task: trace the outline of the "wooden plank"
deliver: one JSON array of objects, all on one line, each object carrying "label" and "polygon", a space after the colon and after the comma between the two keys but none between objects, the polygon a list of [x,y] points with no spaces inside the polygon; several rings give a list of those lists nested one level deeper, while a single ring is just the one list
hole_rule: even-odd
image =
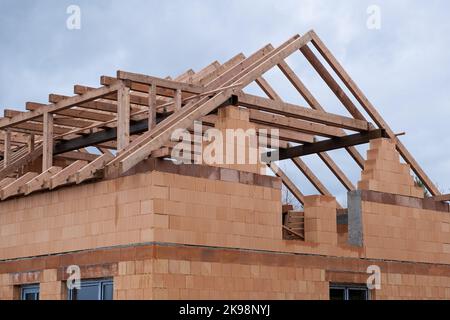
[{"label": "wooden plank", "polygon": [[38,117],[43,116],[44,112],[54,113],[59,111],[65,109],[78,105],[82,103],[91,101],[102,97],[117,91],[119,89],[119,85],[115,85],[108,87],[102,87],[85,93],[81,95],[70,97],[59,102],[37,110],[18,115],[12,118],[5,118],[0,121],[0,129],[31,120]]},{"label": "wooden plank", "polygon": [[15,178],[11,178],[7,177],[9,178],[5,178],[0,181],[0,189],[1,189],[10,184],[16,180]]},{"label": "wooden plank", "polygon": [[423,170],[412,155],[398,138],[376,109],[356,84],[337,60],[320,39],[315,32],[311,32],[313,44],[320,53],[353,95],[377,125],[381,128],[385,129],[389,137],[394,141],[399,152],[405,160],[406,162],[410,164],[412,169],[419,178],[424,184],[432,195],[439,195],[441,194],[439,190]]},{"label": "wooden plank", "polygon": [[257,84],[270,99],[277,101],[282,101],[281,97],[275,92],[275,91],[263,77],[262,76],[258,78],[255,81]]},{"label": "wooden plank", "polygon": [[[351,118],[338,115],[315,110],[288,103],[281,102],[243,93],[238,93],[238,101],[239,105],[246,107],[265,111],[282,115],[288,117],[292,117],[336,127],[360,132],[369,130],[370,126],[366,121],[358,120]],[[343,130],[339,131],[343,134]]]},{"label": "wooden plank", "polygon": [[62,185],[69,183],[69,178],[73,175],[79,170],[88,164],[88,162],[84,161],[76,161],[71,164],[49,178],[47,183],[48,183],[50,189],[52,190]]},{"label": "wooden plank", "polygon": [[[294,87],[307,102],[312,109],[320,111],[325,112],[325,110],[315,98],[312,94],[303,83],[300,79],[285,61],[283,61],[277,65],[282,72],[291,83]],[[352,147],[345,148],[350,155],[357,163],[361,169],[364,169],[364,159],[356,148]]]},{"label": "wooden plank", "polygon": [[[56,114],[75,118],[86,119],[94,121],[105,122],[110,120],[114,118],[114,116],[108,114],[97,112],[88,111],[82,108],[75,107],[75,108],[60,110],[54,113]],[[46,105],[32,102],[26,102],[26,109],[32,111],[36,110]],[[82,107],[85,104],[81,104]]]},{"label": "wooden plank", "polygon": [[[323,194],[330,194],[330,193],[320,180],[304,162],[299,158],[293,158],[294,163],[310,182],[315,186],[317,190]],[[315,110],[317,108],[317,111],[323,110],[316,100],[316,102],[312,101],[316,99],[312,96],[306,88],[307,87],[302,88],[303,85],[300,80],[295,74],[289,67],[286,62],[282,61],[278,66],[282,69],[283,73],[289,72],[288,79],[296,84],[294,85],[299,91],[305,90],[305,93],[310,94],[308,98],[313,104],[316,103],[317,107],[311,107]],[[276,102],[283,102],[281,99],[271,87],[268,82],[257,82],[258,84],[269,97]],[[328,165],[338,167],[333,163],[329,162]],[[350,180],[344,175],[345,182]],[[338,209],[343,207],[337,202]],[[313,141],[306,141],[310,143],[314,142],[314,138],[311,136]],[[291,147],[293,146],[289,143],[286,147]],[[297,78],[298,82],[295,81]],[[280,133],[281,136],[281,130]]]},{"label": "wooden plank", "polygon": [[34,178],[38,175],[38,173],[32,172],[28,172],[11,183],[0,190],[1,199],[4,200],[10,197],[23,193],[21,189],[27,182]]},{"label": "wooden plank", "polygon": [[96,174],[99,170],[103,169],[106,164],[114,158],[114,155],[108,152],[99,157],[82,168],[78,170],[75,176],[76,176],[76,183],[79,184],[89,179],[94,178]]},{"label": "wooden plank", "polygon": [[[109,108],[117,108],[116,101],[117,103],[117,91],[106,96],[102,97],[103,101],[95,101],[91,103],[87,103],[83,104],[84,108],[92,107],[90,108],[95,109],[101,110],[98,108],[102,107],[103,108],[109,106]],[[141,95],[130,94],[130,102],[132,105],[136,105],[148,107],[148,98]],[[88,86],[76,85],[74,87],[74,93],[79,94],[83,94],[96,89]],[[133,113],[137,111],[142,110],[132,106],[132,111]],[[113,85],[121,84],[117,79],[113,78],[115,80]],[[114,103],[108,103],[103,100],[109,100]],[[144,92],[148,92],[148,90]]]},{"label": "wooden plank", "polygon": [[307,44],[311,40],[310,31],[303,36],[297,35],[287,41],[279,47],[273,50],[265,56],[255,62],[224,83],[223,86],[225,86],[237,83],[242,83],[242,89],[261,76],[266,72],[295,52]]},{"label": "wooden plank", "polygon": [[130,97],[129,99],[130,90],[131,89],[124,85],[118,90],[118,109],[117,132],[117,147],[119,152],[129,145],[130,139]]},{"label": "wooden plank", "polygon": [[70,151],[68,152],[62,153],[55,156],[55,158],[57,157],[59,158],[71,160],[77,160],[92,161],[99,157],[99,155],[95,154],[90,154],[92,153],[74,151]]},{"label": "wooden plank", "polygon": [[294,182],[289,179],[289,178],[282,170],[278,165],[273,162],[271,162],[269,166],[276,176],[278,176],[286,187],[299,202],[303,205],[304,203],[304,196],[302,192],[298,189]]},{"label": "wooden plank", "polygon": [[356,190],[355,186],[345,174],[326,152],[320,152],[322,153],[318,153],[319,158],[320,158],[335,176],[348,191],[351,191]]},{"label": "wooden plank", "polygon": [[[56,125],[60,125],[66,127],[70,127],[71,129],[76,128],[81,128],[92,125],[94,123],[93,122],[82,120],[72,118],[68,118],[59,116],[55,116],[54,119],[54,124]],[[4,109],[5,117],[7,117],[12,118],[12,117],[26,112],[7,109]],[[38,122],[43,122],[42,117],[37,118],[33,119],[33,121]]]},{"label": "wooden plank", "polygon": [[[150,141],[144,144],[136,150],[131,153],[126,155],[124,159],[120,161],[119,169],[122,174],[149,156],[151,152],[163,146],[163,143],[167,141],[174,130],[178,128],[187,128],[195,120],[203,116],[208,114],[220,105],[229,99],[232,95],[236,93],[236,89],[228,89],[216,95],[193,110],[184,108],[179,112],[172,115],[160,124],[157,125],[154,130],[150,131],[143,135],[144,136],[150,134]],[[157,129],[162,129],[160,133],[156,133]],[[165,126],[164,122],[167,122],[167,127]]]},{"label": "wooden plank", "polygon": [[175,81],[184,82],[189,82],[189,79],[195,74],[194,70],[190,69],[185,72],[181,74],[174,79]]},{"label": "wooden plank", "polygon": [[182,90],[178,89],[175,91],[174,104],[174,112],[181,110],[182,104],[182,100],[181,91]]},{"label": "wooden plank", "polygon": [[332,195],[329,191],[318,178],[313,172],[306,164],[305,162],[298,157],[297,158],[293,158],[291,159],[295,165],[305,176],[313,185],[316,189],[319,192],[323,195]]},{"label": "wooden plank", "polygon": [[36,191],[44,189],[49,187],[49,178],[53,176],[62,170],[62,168],[60,167],[53,166],[48,169],[39,175],[35,177],[25,184],[23,188],[24,195],[28,195]]},{"label": "wooden plank", "polygon": [[211,74],[217,70],[221,67],[221,65],[218,61],[214,61],[214,62],[205,67],[198,72],[196,74],[195,72],[187,79],[178,80],[181,81],[186,82],[194,84],[198,84],[199,81],[204,78]]},{"label": "wooden plank", "polygon": [[44,172],[48,170],[53,164],[53,152],[54,140],[53,131],[54,121],[53,114],[46,112],[44,113],[43,122],[44,127],[43,134],[43,152],[42,171]]},{"label": "wooden plank", "polygon": [[[12,131],[23,132],[28,134],[33,133],[42,136],[44,128],[43,127],[43,121],[41,122],[34,122],[34,118],[33,120],[27,122],[23,122],[10,127],[7,127]],[[54,126],[53,130],[55,134],[64,134],[71,131],[72,129],[55,125]]]},{"label": "wooden plank", "polygon": [[[197,83],[201,85],[204,85],[228,71],[235,67],[235,66],[241,62],[246,59],[244,54],[240,53],[221,65],[218,69],[205,76],[200,79],[195,79],[193,83]],[[267,50],[264,48],[257,52],[261,52],[263,50]]]},{"label": "wooden plank", "polygon": [[151,76],[135,73],[128,72],[119,70],[117,73],[117,78],[123,80],[129,80],[133,82],[141,83],[149,85],[154,83],[158,87],[175,90],[179,89],[180,90],[186,92],[194,93],[198,94],[204,91],[203,87],[188,83],[169,80],[159,78]]},{"label": "wooden plank", "polygon": [[303,235],[299,233],[298,233],[290,228],[284,225],[282,225],[282,228],[286,230],[286,231],[291,233],[296,236],[299,237],[299,238],[304,240],[305,239],[304,235]]},{"label": "wooden plank", "polygon": [[9,166],[11,161],[11,130],[7,129],[8,130],[5,130],[4,138],[5,136],[4,145],[4,157],[3,161],[4,167],[5,168]]},{"label": "wooden plank", "polygon": [[35,147],[35,135],[33,134],[29,134],[28,137],[27,146],[28,144],[28,152],[31,153],[34,151]]},{"label": "wooden plank", "polygon": [[272,114],[252,109],[250,111],[250,120],[253,122],[271,126],[277,128],[282,128],[302,132],[308,134],[317,135],[325,137],[339,137],[344,136],[342,132],[336,128],[325,125],[299,119]]},{"label": "wooden plank", "polygon": [[[175,93],[173,89],[168,89],[162,88],[157,86],[156,92],[158,97],[157,101],[158,105],[167,102],[167,98],[173,98]],[[130,87],[132,91],[144,93],[148,93],[151,84],[146,84],[135,82],[131,82]],[[115,78],[106,76],[101,76],[100,81],[101,85],[111,85],[123,80]],[[130,99],[132,103],[141,104],[143,97],[139,95],[130,94]],[[182,91],[182,97],[185,98],[193,96],[195,94]],[[114,96],[109,96],[105,98],[114,100]]]},{"label": "wooden plank", "polygon": [[149,93],[149,104],[148,123],[148,130],[152,130],[156,125],[156,86],[157,85],[153,84],[150,86]]},{"label": "wooden plank", "polygon": [[[77,107],[94,110],[102,111],[110,113],[111,115],[117,113],[117,104],[113,103],[109,103],[104,101],[91,101],[81,104],[77,105]],[[57,103],[66,99],[70,97],[69,96],[53,94],[49,94],[49,102],[53,103]],[[95,90],[95,88],[87,87],[85,88],[87,89],[80,94],[84,94],[93,90]],[[118,96],[116,95],[113,97],[117,97]],[[117,99],[117,98],[114,101],[115,103]]]},{"label": "wooden plank", "polygon": [[306,46],[300,49],[300,50],[313,67],[328,86],[353,117],[360,120],[365,120],[364,116],[358,109],[347,95],[342,89],[333,77],[326,68],[315,55],[309,47]]}]

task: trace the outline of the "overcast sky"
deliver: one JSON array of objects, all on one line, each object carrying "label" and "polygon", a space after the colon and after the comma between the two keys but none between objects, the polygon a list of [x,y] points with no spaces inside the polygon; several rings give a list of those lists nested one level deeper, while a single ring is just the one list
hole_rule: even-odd
[{"label": "overcast sky", "polygon": [[[449,133],[450,99],[450,60],[448,56],[450,45],[450,3],[445,0],[428,1],[410,0],[382,1],[347,0],[238,1],[187,0],[183,1],[93,0],[80,1],[24,0],[0,0],[0,108],[24,108],[25,101],[46,102],[49,93],[72,94],[74,84],[98,86],[100,75],[113,75],[119,69],[161,76],[175,76],[191,68],[198,70],[216,60],[223,62],[240,52],[249,55],[269,42],[277,46],[293,35],[314,29],[366,94],[395,132],[407,132],[401,138],[434,182],[444,191],[450,191],[450,137]],[[303,57],[298,53],[288,61],[327,110],[344,114],[338,102],[313,72],[309,70]],[[287,101],[304,105],[304,101],[275,70],[266,77]],[[67,7],[74,4],[81,8],[81,30],[70,30],[66,28]],[[377,4],[381,10],[381,30],[367,28],[367,7]],[[355,183],[359,174],[350,158],[338,151],[333,154]],[[306,161],[312,165],[332,190],[342,195],[333,176],[318,163],[313,163],[309,157]],[[292,169],[288,169],[308,195],[310,187],[303,183],[302,177]]]}]

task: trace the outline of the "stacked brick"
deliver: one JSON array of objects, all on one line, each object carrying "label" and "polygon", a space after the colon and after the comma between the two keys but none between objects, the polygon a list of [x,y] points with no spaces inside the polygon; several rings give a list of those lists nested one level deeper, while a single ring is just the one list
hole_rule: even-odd
[{"label": "stacked brick", "polygon": [[363,201],[364,223],[364,241],[367,256],[371,258],[387,259],[407,261],[417,261],[431,263],[450,263],[450,217],[448,212],[440,212],[409,207],[403,207],[387,204]]},{"label": "stacked brick", "polygon": [[328,287],[325,281],[325,272],[319,269],[311,268],[286,267],[254,264],[230,263],[165,259],[159,259],[154,262],[153,287],[153,299],[160,299],[328,299]]},{"label": "stacked brick", "polygon": [[331,196],[309,196],[304,198],[305,218],[305,240],[309,242],[330,244],[336,246],[338,241],[337,233],[336,212],[337,204],[335,198]]},{"label": "stacked brick", "polygon": [[361,178],[358,184],[358,189],[363,190],[369,190],[389,193],[420,198],[424,197],[424,190],[416,185],[410,173],[410,168],[409,164],[404,164],[400,162],[399,154],[395,148],[395,144],[389,139],[382,138],[371,141]]},{"label": "stacked brick", "polygon": [[[249,118],[249,109],[233,106],[228,106],[218,109],[218,119],[215,128],[221,131],[223,138],[223,150],[217,150],[220,155],[219,159],[222,158],[224,162],[219,164],[215,163],[207,162],[208,164],[221,167],[260,174],[266,173],[266,166],[260,163],[260,152],[258,146],[258,137],[256,133],[256,129],[254,124],[250,123]],[[227,130],[232,133],[234,131],[237,135],[242,134],[237,138],[227,136]],[[204,158],[208,159],[210,152],[204,152]],[[208,150],[206,145],[204,151]]]}]

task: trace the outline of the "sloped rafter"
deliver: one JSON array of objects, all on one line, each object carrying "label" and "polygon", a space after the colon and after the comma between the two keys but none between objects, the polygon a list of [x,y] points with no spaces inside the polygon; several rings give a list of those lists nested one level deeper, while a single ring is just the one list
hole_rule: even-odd
[{"label": "sloped rafter", "polygon": [[327,61],[338,76],[361,105],[377,125],[385,130],[391,139],[395,142],[397,149],[408,164],[410,164],[412,169],[419,178],[421,180],[432,195],[436,196],[441,194],[438,189],[417,162],[400,140],[398,138],[387,123],[381,116],[376,109],[352,79],[314,31],[311,31],[312,39],[313,44],[323,57]]},{"label": "sloped rafter", "polygon": [[[266,94],[276,105],[274,106],[268,101],[266,101],[254,96],[241,94],[239,97],[242,104],[249,103],[253,103],[257,102],[262,110],[271,111],[277,111],[285,114],[286,115],[293,115],[291,114],[299,115],[299,106],[295,106],[283,103],[282,99],[270,85],[267,81],[261,82],[262,81],[256,82]],[[328,196],[330,193],[320,180],[299,157],[291,159],[298,168],[320,193]],[[296,190],[291,186],[292,182],[286,180],[287,175],[278,167],[274,168],[271,164],[271,168],[273,172],[277,171],[285,186],[289,189],[293,189],[292,193],[300,203],[303,203],[303,195],[298,189]],[[338,209],[343,207],[337,202]],[[291,143],[288,143],[287,147],[292,147]],[[251,105],[247,105],[247,107],[251,107]],[[311,143],[314,141],[309,141],[307,142]]]}]

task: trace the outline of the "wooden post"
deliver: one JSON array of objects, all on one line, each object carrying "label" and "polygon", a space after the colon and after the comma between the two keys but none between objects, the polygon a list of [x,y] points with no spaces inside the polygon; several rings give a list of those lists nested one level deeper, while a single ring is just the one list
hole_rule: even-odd
[{"label": "wooden post", "polygon": [[175,112],[179,111],[181,109],[182,105],[182,94],[180,89],[177,89],[175,92],[174,100],[175,104]]},{"label": "wooden post", "polygon": [[28,139],[28,152],[30,153],[34,151],[35,145],[35,138],[34,134],[29,134]]},{"label": "wooden post", "polygon": [[4,150],[4,161],[3,159],[4,164],[4,168],[5,168],[10,164],[11,158],[11,133],[10,129],[6,129],[5,131]]},{"label": "wooden post", "polygon": [[54,122],[53,113],[45,112],[43,116],[43,152],[42,171],[44,172],[48,170],[53,164],[53,132],[54,128],[53,127]]},{"label": "wooden post", "polygon": [[118,116],[117,127],[117,151],[120,151],[127,147],[130,141],[130,88],[123,84],[118,90],[118,99],[117,104],[118,102],[117,111]]},{"label": "wooden post", "polygon": [[157,84],[153,83],[150,85],[149,92],[149,103],[148,101],[149,106],[148,123],[148,129],[149,131],[155,127],[156,123],[156,85]]}]

